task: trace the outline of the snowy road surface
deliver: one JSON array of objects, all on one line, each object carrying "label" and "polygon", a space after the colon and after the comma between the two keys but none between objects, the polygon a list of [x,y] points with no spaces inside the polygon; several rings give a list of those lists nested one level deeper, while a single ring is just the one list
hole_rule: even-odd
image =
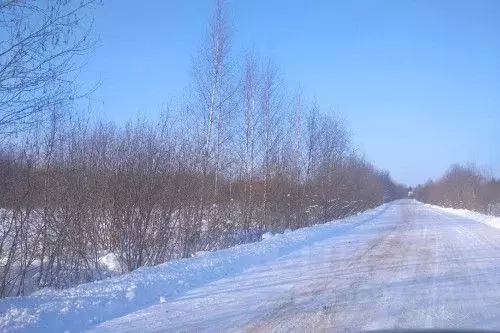
[{"label": "snowy road surface", "polygon": [[500,230],[473,220],[450,214],[411,200],[402,200],[387,205],[372,217],[316,242],[305,242],[292,251],[263,263],[192,289],[177,297],[167,298],[162,302],[105,322],[90,328],[92,332],[210,332],[233,331],[243,332],[294,331],[355,331],[388,328],[481,328],[500,329]]}]

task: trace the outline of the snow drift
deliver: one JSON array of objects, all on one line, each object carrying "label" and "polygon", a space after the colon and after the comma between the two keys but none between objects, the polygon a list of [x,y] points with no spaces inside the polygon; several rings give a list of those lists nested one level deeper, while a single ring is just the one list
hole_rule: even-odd
[{"label": "snow drift", "polygon": [[425,204],[428,207],[434,208],[443,212],[449,214],[476,221],[490,226],[495,228],[500,229],[500,217],[492,216],[464,209],[458,209],[446,207],[437,206],[429,204]]}]

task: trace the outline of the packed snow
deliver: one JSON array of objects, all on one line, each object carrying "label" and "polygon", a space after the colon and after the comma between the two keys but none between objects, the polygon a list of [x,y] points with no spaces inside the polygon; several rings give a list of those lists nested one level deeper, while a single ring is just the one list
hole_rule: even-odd
[{"label": "packed snow", "polygon": [[220,251],[198,253],[193,258],[178,260],[154,267],[142,268],[131,273],[65,290],[43,290],[29,297],[4,299],[0,301],[0,329],[4,331],[96,332],[261,331],[307,331],[324,329],[333,331],[405,328],[475,328],[500,329],[500,230],[490,227],[480,215],[459,213],[419,203],[414,200],[399,200],[349,218],[281,234],[263,236],[261,242],[242,245]]}]

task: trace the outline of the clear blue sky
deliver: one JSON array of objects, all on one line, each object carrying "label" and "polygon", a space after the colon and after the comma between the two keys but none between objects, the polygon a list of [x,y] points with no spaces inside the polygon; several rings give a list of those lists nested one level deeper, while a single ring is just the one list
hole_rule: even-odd
[{"label": "clear blue sky", "polygon": [[[388,169],[396,180],[412,185],[441,175],[451,163],[475,162],[500,176],[500,1],[303,1],[229,0],[233,31],[233,49],[237,57],[246,48],[255,48],[261,56],[270,56],[280,67],[290,87],[303,86],[306,97],[316,97],[324,111],[334,109],[345,118],[354,134],[354,141],[367,158],[381,168]],[[179,98],[190,81],[189,69],[192,55],[197,51],[205,34],[213,1],[116,1],[106,0],[96,13],[96,30],[100,35],[102,45],[89,60],[83,77],[90,82],[100,78],[102,83],[94,96],[96,100],[93,105],[101,118],[122,123],[140,113],[154,114],[160,105]]]}]

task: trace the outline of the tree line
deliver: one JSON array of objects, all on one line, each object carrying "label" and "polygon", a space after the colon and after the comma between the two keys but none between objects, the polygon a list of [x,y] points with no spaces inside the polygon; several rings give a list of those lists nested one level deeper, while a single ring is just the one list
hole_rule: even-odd
[{"label": "tree line", "polygon": [[442,177],[436,181],[429,180],[426,184],[415,187],[415,194],[417,199],[421,201],[447,207],[460,208],[481,212],[487,214],[500,216],[500,180],[490,176],[473,165],[452,165]]},{"label": "tree line", "polygon": [[[300,91],[290,92],[278,67],[269,59],[261,59],[250,51],[238,62],[232,54],[226,4],[222,0],[217,1],[203,46],[194,60],[192,70],[193,83],[185,101],[176,106],[166,107],[156,119],[138,119],[120,127],[111,123],[91,121],[91,117],[68,111],[75,94],[72,78],[77,57],[90,46],[88,31],[80,27],[79,15],[95,3],[52,0],[45,9],[29,1],[7,3],[0,10],[11,15],[20,15],[19,20],[1,22],[10,29],[11,39],[1,44],[0,57],[2,65],[11,62],[19,76],[16,83],[0,70],[0,102],[4,106],[0,128],[4,134],[0,151],[0,296],[22,295],[43,287],[62,288],[108,276],[109,272],[100,260],[107,252],[115,255],[123,272],[177,258],[190,257],[199,251],[212,250],[259,239],[264,232],[281,232],[344,217],[402,196],[406,188],[394,183],[387,172],[380,171],[358,154],[351,142],[349,132],[341,119],[332,113],[323,113],[316,102],[308,101]],[[23,46],[28,41],[36,53]],[[31,22],[29,15],[42,18]],[[24,52],[34,52],[25,60]]]}]

